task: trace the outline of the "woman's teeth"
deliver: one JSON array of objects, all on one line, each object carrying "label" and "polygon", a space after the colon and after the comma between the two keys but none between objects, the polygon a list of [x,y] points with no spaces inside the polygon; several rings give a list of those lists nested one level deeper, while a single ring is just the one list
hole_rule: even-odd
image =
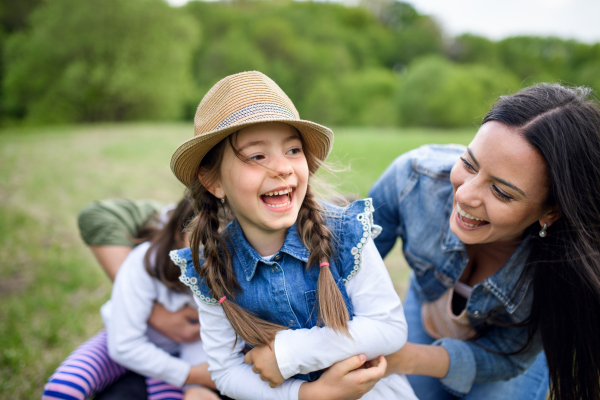
[{"label": "woman's teeth", "polygon": [[287,194],[292,192],[292,191],[291,187],[290,189],[286,189],[279,191],[269,192],[263,195],[265,196],[282,195]]},{"label": "woman's teeth", "polygon": [[460,215],[470,219],[473,219],[479,221],[484,221],[484,220],[477,218],[467,213],[459,207],[458,202],[456,205],[457,211]]}]

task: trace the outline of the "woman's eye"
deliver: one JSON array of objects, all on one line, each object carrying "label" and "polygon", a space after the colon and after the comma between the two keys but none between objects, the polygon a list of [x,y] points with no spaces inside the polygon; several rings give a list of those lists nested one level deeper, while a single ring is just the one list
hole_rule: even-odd
[{"label": "woman's eye", "polygon": [[476,170],[472,164],[464,158],[462,157],[460,157],[462,161],[465,168],[470,171],[475,172],[476,172]]},{"label": "woman's eye", "polygon": [[496,195],[502,200],[508,202],[512,200],[512,197],[506,194],[499,189],[496,185],[492,185],[492,187]]},{"label": "woman's eye", "polygon": [[302,152],[301,148],[297,147],[291,149],[285,154],[292,155],[297,154]]}]

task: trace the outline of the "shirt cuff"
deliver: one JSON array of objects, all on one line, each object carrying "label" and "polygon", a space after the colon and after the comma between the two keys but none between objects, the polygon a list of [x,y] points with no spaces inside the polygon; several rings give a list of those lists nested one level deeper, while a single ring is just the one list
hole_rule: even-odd
[{"label": "shirt cuff", "polygon": [[448,352],[450,360],[450,364],[448,374],[440,380],[445,389],[452,394],[461,397],[466,396],[471,389],[476,377],[476,363],[474,355],[468,344],[460,340],[449,338],[444,338],[434,342],[433,345],[438,345],[444,347]]},{"label": "shirt cuff", "polygon": [[290,331],[284,330],[277,332],[274,342],[274,349],[275,355],[280,372],[283,378],[287,379],[299,373],[295,369],[297,363],[293,363],[290,356],[286,350],[292,347],[288,343],[288,339],[289,335],[286,334]]},{"label": "shirt cuff", "polygon": [[159,378],[166,382],[178,387],[183,387],[188,376],[190,372],[191,366],[190,364],[176,357],[169,357],[163,376]]}]

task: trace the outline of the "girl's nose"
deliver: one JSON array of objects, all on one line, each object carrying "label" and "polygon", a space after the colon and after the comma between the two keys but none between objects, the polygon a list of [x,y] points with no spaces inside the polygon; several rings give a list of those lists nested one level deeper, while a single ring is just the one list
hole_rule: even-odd
[{"label": "girl's nose", "polygon": [[282,177],[286,177],[294,173],[292,166],[288,160],[284,157],[279,157],[275,162],[272,168],[275,173],[276,176]]}]

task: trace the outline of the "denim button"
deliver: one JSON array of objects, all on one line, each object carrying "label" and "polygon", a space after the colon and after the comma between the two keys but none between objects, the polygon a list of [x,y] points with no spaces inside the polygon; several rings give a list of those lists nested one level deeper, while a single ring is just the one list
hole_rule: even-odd
[{"label": "denim button", "polygon": [[274,260],[279,260],[281,257],[279,254],[273,257]]},{"label": "denim button", "polygon": [[277,273],[279,269],[278,268],[275,264],[272,268],[272,272],[275,273]]},{"label": "denim button", "polygon": [[288,322],[290,326],[293,326],[294,325],[294,321],[292,320],[291,320]]}]

